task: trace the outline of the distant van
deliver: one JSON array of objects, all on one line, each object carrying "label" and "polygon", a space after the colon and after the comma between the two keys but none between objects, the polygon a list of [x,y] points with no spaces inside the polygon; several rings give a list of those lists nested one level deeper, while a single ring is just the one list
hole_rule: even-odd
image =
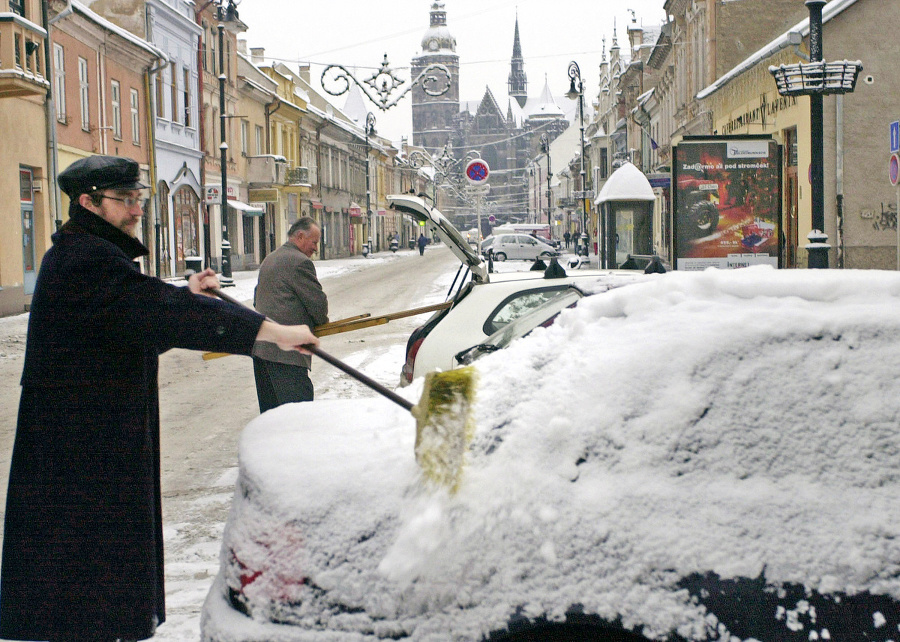
[{"label": "distant van", "polygon": [[528,234],[515,233],[517,234],[500,234],[486,239],[482,246],[482,251],[490,251],[495,261],[516,260],[528,260],[532,261],[538,258],[548,258],[558,256],[558,251],[552,246],[540,239]]}]

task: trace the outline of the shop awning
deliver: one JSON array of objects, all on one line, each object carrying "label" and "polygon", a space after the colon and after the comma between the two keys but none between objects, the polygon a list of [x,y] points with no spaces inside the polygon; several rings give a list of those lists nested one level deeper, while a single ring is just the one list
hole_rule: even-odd
[{"label": "shop awning", "polygon": [[320,210],[324,208],[323,204],[321,202],[313,200],[314,201],[311,201],[313,209],[315,209]]},{"label": "shop awning", "polygon": [[227,202],[230,207],[241,212],[244,216],[262,216],[266,210],[263,207],[250,205],[236,200],[228,200]]}]

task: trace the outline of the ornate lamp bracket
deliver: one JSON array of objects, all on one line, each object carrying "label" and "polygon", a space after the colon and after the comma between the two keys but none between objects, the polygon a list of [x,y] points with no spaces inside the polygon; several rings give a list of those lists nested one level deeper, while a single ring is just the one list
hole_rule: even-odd
[{"label": "ornate lamp bracket", "polygon": [[330,65],[322,72],[321,81],[324,90],[334,96],[341,96],[349,90],[351,81],[361,89],[370,101],[384,112],[393,107],[416,85],[420,84],[424,92],[431,96],[441,96],[450,89],[452,76],[448,68],[442,64],[430,64],[415,78],[407,84],[392,71],[386,54],[379,70],[361,82],[348,70],[342,65]]}]

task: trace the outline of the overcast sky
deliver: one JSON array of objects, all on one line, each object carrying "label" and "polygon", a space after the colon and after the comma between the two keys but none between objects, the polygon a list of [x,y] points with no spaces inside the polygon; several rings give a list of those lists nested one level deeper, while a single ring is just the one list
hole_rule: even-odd
[{"label": "overcast sky", "polygon": [[[604,36],[608,53],[616,21],[619,46],[627,50],[627,29],[634,11],[638,26],[657,28],[664,21],[663,0],[565,0],[557,3],[544,0],[444,0],[448,26],[457,43],[456,53],[460,56],[460,99],[479,101],[488,85],[505,111],[507,77],[509,73],[515,23],[517,14],[529,96],[539,96],[547,76],[553,95],[562,96],[568,89],[567,65],[572,60],[578,62],[585,82],[586,96],[595,97]],[[372,75],[386,55],[400,78],[408,81],[410,60],[420,52],[421,39],[428,27],[432,0],[333,0],[329,2],[277,2],[273,0],[244,0],[239,7],[240,18],[250,27],[242,36],[250,47],[264,47],[268,63],[274,58],[296,69],[299,61],[311,61],[313,79],[316,84],[327,64],[340,64],[356,68],[355,75],[361,80]],[[386,113],[373,104],[369,105],[377,120],[377,131],[395,141],[411,134],[410,95]],[[341,108],[346,98],[342,95],[331,100]]]}]

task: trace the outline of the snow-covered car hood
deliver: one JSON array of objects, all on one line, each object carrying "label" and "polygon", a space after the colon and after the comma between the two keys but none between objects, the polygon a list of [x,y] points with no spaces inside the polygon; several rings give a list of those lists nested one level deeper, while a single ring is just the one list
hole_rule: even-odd
[{"label": "snow-covered car hood", "polygon": [[[871,271],[777,271],[762,267],[732,272],[672,273],[583,300],[547,327],[476,363],[480,377],[475,415],[478,428],[461,488],[453,497],[420,481],[413,454],[415,422],[408,413],[382,399],[322,401],[281,407],[251,422],[241,438],[240,477],[224,538],[222,571],[204,606],[204,640],[479,640],[519,619],[563,619],[573,606],[650,639],[896,640],[900,628],[900,340],[900,275]],[[710,599],[706,586],[749,582],[768,602],[757,612],[722,593],[722,607]],[[421,382],[402,392],[417,401]],[[845,608],[860,603],[851,623]]]},{"label": "snow-covered car hood", "polygon": [[422,198],[411,195],[388,195],[387,199],[390,207],[406,214],[418,221],[423,221],[429,226],[435,229],[441,241],[447,245],[458,259],[471,270],[473,277],[476,281],[487,281],[489,277],[482,260],[477,253],[448,219],[436,208],[426,203]]}]

